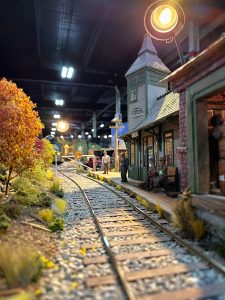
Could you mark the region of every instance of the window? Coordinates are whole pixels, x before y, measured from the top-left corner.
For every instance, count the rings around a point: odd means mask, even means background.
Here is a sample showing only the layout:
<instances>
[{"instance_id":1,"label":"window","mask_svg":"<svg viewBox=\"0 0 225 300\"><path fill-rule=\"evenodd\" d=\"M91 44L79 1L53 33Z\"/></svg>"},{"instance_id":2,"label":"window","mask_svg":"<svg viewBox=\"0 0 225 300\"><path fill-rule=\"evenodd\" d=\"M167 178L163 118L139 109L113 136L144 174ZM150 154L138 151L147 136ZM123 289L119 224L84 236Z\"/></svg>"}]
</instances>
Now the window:
<instances>
[{"instance_id":1,"label":"window","mask_svg":"<svg viewBox=\"0 0 225 300\"><path fill-rule=\"evenodd\" d=\"M134 166L135 164L135 145L133 141L131 144L131 165Z\"/></svg>"},{"instance_id":2,"label":"window","mask_svg":"<svg viewBox=\"0 0 225 300\"><path fill-rule=\"evenodd\" d=\"M147 164L147 138L143 138L143 158L144 166L148 165Z\"/></svg>"},{"instance_id":3,"label":"window","mask_svg":"<svg viewBox=\"0 0 225 300\"><path fill-rule=\"evenodd\" d=\"M137 100L136 90L131 90L130 94L131 92L131 99L130 97L131 100L129 101L133 102Z\"/></svg>"},{"instance_id":4,"label":"window","mask_svg":"<svg viewBox=\"0 0 225 300\"><path fill-rule=\"evenodd\" d=\"M164 139L165 151L166 165L169 166L173 166L173 134L172 132L168 132L164 134Z\"/></svg>"}]
</instances>

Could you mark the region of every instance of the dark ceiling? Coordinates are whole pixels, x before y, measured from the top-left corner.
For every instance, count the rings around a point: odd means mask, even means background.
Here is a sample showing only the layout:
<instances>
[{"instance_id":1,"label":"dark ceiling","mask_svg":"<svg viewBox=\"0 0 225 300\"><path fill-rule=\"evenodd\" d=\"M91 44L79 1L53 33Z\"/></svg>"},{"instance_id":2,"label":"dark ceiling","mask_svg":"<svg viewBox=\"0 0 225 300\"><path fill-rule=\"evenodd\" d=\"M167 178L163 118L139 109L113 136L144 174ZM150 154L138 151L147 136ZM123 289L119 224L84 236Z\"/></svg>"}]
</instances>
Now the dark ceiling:
<instances>
[{"instance_id":1,"label":"dark ceiling","mask_svg":"<svg viewBox=\"0 0 225 300\"><path fill-rule=\"evenodd\" d=\"M98 127L102 121L107 125L114 116L115 112L115 86L119 87L121 94L121 108L124 122L126 119L126 81L124 76L129 67L135 59L141 46L144 34L143 18L145 11L153 0L0 0L0 76L13 80L26 92L37 105L42 120L46 127L44 134L49 134L54 113L59 112L63 118L80 127L83 122L86 130L90 130L92 126L92 114L96 111ZM193 18L200 26L200 48L204 48L221 35L225 30L225 2L213 0L182 0L179 1L185 12L187 21ZM167 44L153 41L161 59L172 70L176 69L180 64L179 58L174 43ZM188 29L187 24L179 38L184 55L187 60L188 48ZM61 69L64 64L75 68L75 74L71 80L61 78ZM65 105L59 108L55 106L55 99L64 99ZM77 133L81 133L78 128Z\"/></svg>"}]
</instances>

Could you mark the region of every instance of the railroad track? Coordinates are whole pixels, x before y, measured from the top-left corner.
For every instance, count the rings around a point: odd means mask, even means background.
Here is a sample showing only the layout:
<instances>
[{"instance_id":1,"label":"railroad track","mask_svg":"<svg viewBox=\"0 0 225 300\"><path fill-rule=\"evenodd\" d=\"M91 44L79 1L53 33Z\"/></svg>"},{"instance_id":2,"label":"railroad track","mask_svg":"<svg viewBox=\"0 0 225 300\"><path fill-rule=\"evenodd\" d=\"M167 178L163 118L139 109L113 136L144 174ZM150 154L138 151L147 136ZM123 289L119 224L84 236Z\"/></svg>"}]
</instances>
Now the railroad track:
<instances>
[{"instance_id":1,"label":"railroad track","mask_svg":"<svg viewBox=\"0 0 225 300\"><path fill-rule=\"evenodd\" d=\"M162 300L171 298L180 300L199 299L225 299L225 271L219 264L206 256L200 251L183 240L170 230L167 221L159 218L156 214L147 211L130 199L128 195L94 179L75 173L73 169L66 170L62 168L60 173L77 185L81 191L92 216L95 224L85 224L83 220L83 233L81 237L81 248L89 253L83 258L83 264L91 268L96 265L100 267L109 262L113 268L110 274L97 275L91 274L86 279L86 286L93 289L98 287L119 284L122 289L121 299L140 300ZM92 249L97 249L100 255L92 254ZM79 214L82 214L83 206L79 203Z\"/></svg>"}]
</instances>

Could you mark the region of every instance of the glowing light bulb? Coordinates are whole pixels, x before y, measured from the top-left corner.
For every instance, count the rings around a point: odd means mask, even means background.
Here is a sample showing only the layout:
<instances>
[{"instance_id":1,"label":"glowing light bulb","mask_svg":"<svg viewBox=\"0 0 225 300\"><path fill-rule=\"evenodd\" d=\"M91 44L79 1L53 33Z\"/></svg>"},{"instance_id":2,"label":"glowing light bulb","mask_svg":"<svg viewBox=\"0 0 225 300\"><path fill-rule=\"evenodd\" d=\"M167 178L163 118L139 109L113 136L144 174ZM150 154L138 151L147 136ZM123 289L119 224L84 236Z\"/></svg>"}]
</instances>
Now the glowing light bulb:
<instances>
[{"instance_id":1,"label":"glowing light bulb","mask_svg":"<svg viewBox=\"0 0 225 300\"><path fill-rule=\"evenodd\" d=\"M170 23L172 19L172 12L170 8L166 7L160 14L159 16L159 20L161 24L166 25Z\"/></svg>"}]
</instances>

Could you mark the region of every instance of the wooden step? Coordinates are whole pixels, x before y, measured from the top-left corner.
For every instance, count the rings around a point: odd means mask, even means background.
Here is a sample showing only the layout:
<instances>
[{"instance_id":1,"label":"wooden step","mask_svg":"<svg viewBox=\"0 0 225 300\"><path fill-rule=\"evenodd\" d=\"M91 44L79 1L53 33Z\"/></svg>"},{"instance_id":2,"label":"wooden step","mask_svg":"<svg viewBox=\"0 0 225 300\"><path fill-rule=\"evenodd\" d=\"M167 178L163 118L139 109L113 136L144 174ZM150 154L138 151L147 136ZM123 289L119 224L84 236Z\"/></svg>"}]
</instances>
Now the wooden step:
<instances>
[{"instance_id":1,"label":"wooden step","mask_svg":"<svg viewBox=\"0 0 225 300\"><path fill-rule=\"evenodd\" d=\"M222 283L217 283L206 285L207 286L189 288L175 291L172 291L164 292L152 295L145 295L137 297L138 300L163 300L167 299L180 300L199 299L217 296L223 294L225 294L225 284L224 282Z\"/></svg>"},{"instance_id":2,"label":"wooden step","mask_svg":"<svg viewBox=\"0 0 225 300\"><path fill-rule=\"evenodd\" d=\"M185 250L181 248L182 249L166 250L168 249L162 250L146 251L130 253L123 253L115 255L116 260L118 261L122 261L132 259L136 259L149 258L177 254L186 252L185 251ZM104 263L108 261L108 257L105 255L101 255L103 256L86 257L84 258L83 263L86 265L95 264Z\"/></svg>"},{"instance_id":3,"label":"wooden step","mask_svg":"<svg viewBox=\"0 0 225 300\"><path fill-rule=\"evenodd\" d=\"M205 264L203 263L194 263L192 264L182 264L170 265L166 267L147 270L128 272L125 275L127 280L130 281L134 281L142 279L151 278L153 278L159 276L165 276L169 275L185 273L197 270L210 268ZM93 287L101 285L107 285L114 284L116 283L115 278L113 275L108 275L104 276L87 278L86 283L87 287ZM163 298L166 299L168 298Z\"/></svg>"},{"instance_id":4,"label":"wooden step","mask_svg":"<svg viewBox=\"0 0 225 300\"><path fill-rule=\"evenodd\" d=\"M132 239L127 240L117 241L111 241L110 244L112 246L125 246L142 244L153 243L157 243L170 241L171 239L170 237L166 237L160 238L155 237L153 238L145 238L130 240ZM88 249L101 247L104 245L100 242L95 242L97 243L85 243L81 245L81 249L82 248Z\"/></svg>"}]
</instances>

